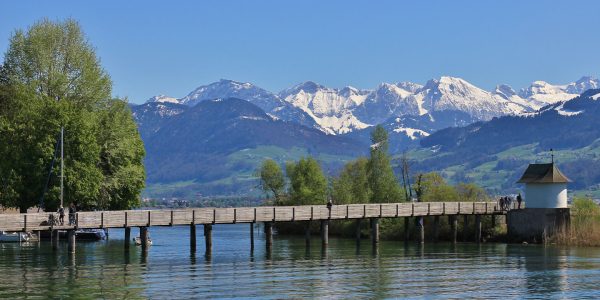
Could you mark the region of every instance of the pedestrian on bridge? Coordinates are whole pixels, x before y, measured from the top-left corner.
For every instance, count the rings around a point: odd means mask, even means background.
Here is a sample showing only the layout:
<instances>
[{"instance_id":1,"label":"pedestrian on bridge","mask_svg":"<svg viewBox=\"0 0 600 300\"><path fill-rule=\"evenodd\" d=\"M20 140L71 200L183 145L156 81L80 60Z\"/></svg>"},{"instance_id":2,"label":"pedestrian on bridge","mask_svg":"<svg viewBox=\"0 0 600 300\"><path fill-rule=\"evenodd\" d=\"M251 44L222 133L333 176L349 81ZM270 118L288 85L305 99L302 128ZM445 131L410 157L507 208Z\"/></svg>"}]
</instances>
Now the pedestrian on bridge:
<instances>
[{"instance_id":1,"label":"pedestrian on bridge","mask_svg":"<svg viewBox=\"0 0 600 300\"><path fill-rule=\"evenodd\" d=\"M75 221L76 208L74 203L70 203L69 210L69 225L75 225L76 222Z\"/></svg>"},{"instance_id":2,"label":"pedestrian on bridge","mask_svg":"<svg viewBox=\"0 0 600 300\"><path fill-rule=\"evenodd\" d=\"M59 216L59 221L60 225L64 225L64 221L65 213L64 207L61 205L58 210Z\"/></svg>"}]
</instances>

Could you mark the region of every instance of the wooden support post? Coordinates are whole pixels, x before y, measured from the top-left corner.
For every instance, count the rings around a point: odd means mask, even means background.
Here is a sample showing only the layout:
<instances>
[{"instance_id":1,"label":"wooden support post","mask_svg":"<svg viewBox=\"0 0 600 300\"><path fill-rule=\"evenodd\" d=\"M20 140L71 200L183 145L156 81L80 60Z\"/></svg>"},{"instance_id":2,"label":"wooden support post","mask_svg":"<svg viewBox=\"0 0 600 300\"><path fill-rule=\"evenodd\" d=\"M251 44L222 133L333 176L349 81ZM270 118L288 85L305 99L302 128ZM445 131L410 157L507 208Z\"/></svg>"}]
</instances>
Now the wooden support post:
<instances>
[{"instance_id":1,"label":"wooden support post","mask_svg":"<svg viewBox=\"0 0 600 300\"><path fill-rule=\"evenodd\" d=\"M407 242L410 238L410 217L404 217L404 241Z\"/></svg>"},{"instance_id":2,"label":"wooden support post","mask_svg":"<svg viewBox=\"0 0 600 300\"><path fill-rule=\"evenodd\" d=\"M60 231L52 229L54 230L51 230L51 241L53 251L58 249L59 237L59 232Z\"/></svg>"},{"instance_id":3,"label":"wooden support post","mask_svg":"<svg viewBox=\"0 0 600 300\"><path fill-rule=\"evenodd\" d=\"M437 215L435 216L434 217L434 222L433 227L434 225L433 232L433 238L434 242L438 242L439 236L439 216Z\"/></svg>"},{"instance_id":4,"label":"wooden support post","mask_svg":"<svg viewBox=\"0 0 600 300\"><path fill-rule=\"evenodd\" d=\"M206 255L210 255L212 252L212 224L204 224L204 231L205 243L205 247Z\"/></svg>"},{"instance_id":5,"label":"wooden support post","mask_svg":"<svg viewBox=\"0 0 600 300\"><path fill-rule=\"evenodd\" d=\"M76 241L75 230L68 230L68 250L71 254L75 253L75 247Z\"/></svg>"},{"instance_id":6,"label":"wooden support post","mask_svg":"<svg viewBox=\"0 0 600 300\"><path fill-rule=\"evenodd\" d=\"M190 251L192 252L196 252L197 241L196 240L196 225L197 224L193 223L191 224L190 225Z\"/></svg>"},{"instance_id":7,"label":"wooden support post","mask_svg":"<svg viewBox=\"0 0 600 300\"><path fill-rule=\"evenodd\" d=\"M264 224L265 228L265 232L266 246L268 250L270 250L272 246L273 242L272 227L273 223L271 222L265 222Z\"/></svg>"},{"instance_id":8,"label":"wooden support post","mask_svg":"<svg viewBox=\"0 0 600 300\"><path fill-rule=\"evenodd\" d=\"M379 218L372 218L370 219L371 225L371 239L373 246L377 245L379 242Z\"/></svg>"},{"instance_id":9,"label":"wooden support post","mask_svg":"<svg viewBox=\"0 0 600 300\"><path fill-rule=\"evenodd\" d=\"M419 241L422 245L425 241L425 232L424 223L424 219L423 217L419 217L419 226L418 224L419 232Z\"/></svg>"},{"instance_id":10,"label":"wooden support post","mask_svg":"<svg viewBox=\"0 0 600 300\"><path fill-rule=\"evenodd\" d=\"M321 234L322 246L325 247L328 245L328 229L329 221L327 220L321 220Z\"/></svg>"},{"instance_id":11,"label":"wooden support post","mask_svg":"<svg viewBox=\"0 0 600 300\"><path fill-rule=\"evenodd\" d=\"M356 219L355 224L356 222L355 232L356 230L356 240L357 246L360 245L361 235L361 223L362 219Z\"/></svg>"},{"instance_id":12,"label":"wooden support post","mask_svg":"<svg viewBox=\"0 0 600 300\"><path fill-rule=\"evenodd\" d=\"M452 241L453 243L457 243L458 231L458 219L456 215L452 215L448 216L451 228L452 234Z\"/></svg>"},{"instance_id":13,"label":"wooden support post","mask_svg":"<svg viewBox=\"0 0 600 300\"><path fill-rule=\"evenodd\" d=\"M475 223L475 239L477 243L480 243L482 238L482 230L481 215L477 214L476 216Z\"/></svg>"},{"instance_id":14,"label":"wooden support post","mask_svg":"<svg viewBox=\"0 0 600 300\"><path fill-rule=\"evenodd\" d=\"M124 249L127 250L130 248L131 238L131 227L125 227L125 231L124 236L125 240L124 241Z\"/></svg>"},{"instance_id":15,"label":"wooden support post","mask_svg":"<svg viewBox=\"0 0 600 300\"><path fill-rule=\"evenodd\" d=\"M254 224L256 223L251 223L249 224L250 230L250 245L251 251L254 251Z\"/></svg>"},{"instance_id":16,"label":"wooden support post","mask_svg":"<svg viewBox=\"0 0 600 300\"><path fill-rule=\"evenodd\" d=\"M497 215L493 214L491 216L492 229L495 229L496 225L496 216Z\"/></svg>"},{"instance_id":17,"label":"wooden support post","mask_svg":"<svg viewBox=\"0 0 600 300\"><path fill-rule=\"evenodd\" d=\"M148 249L148 227L143 226L145 227L139 227L140 235L140 240L143 253L144 251L145 253Z\"/></svg>"},{"instance_id":18,"label":"wooden support post","mask_svg":"<svg viewBox=\"0 0 600 300\"><path fill-rule=\"evenodd\" d=\"M468 215L464 215L463 220L464 218L463 227L463 239L465 242L468 241Z\"/></svg>"},{"instance_id":19,"label":"wooden support post","mask_svg":"<svg viewBox=\"0 0 600 300\"><path fill-rule=\"evenodd\" d=\"M307 248L307 250L310 246L311 233L310 228L310 221L306 221L308 222L305 222L305 244Z\"/></svg>"}]
</instances>

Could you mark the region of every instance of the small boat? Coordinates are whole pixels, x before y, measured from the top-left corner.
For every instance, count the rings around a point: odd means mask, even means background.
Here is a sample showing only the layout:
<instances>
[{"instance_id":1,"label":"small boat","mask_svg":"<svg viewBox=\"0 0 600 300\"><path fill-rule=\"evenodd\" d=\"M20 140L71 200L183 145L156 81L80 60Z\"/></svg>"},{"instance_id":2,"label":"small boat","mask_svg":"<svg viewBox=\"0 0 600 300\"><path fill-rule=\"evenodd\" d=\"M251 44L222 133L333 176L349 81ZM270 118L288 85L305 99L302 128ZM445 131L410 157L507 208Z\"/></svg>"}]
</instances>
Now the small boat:
<instances>
[{"instance_id":1,"label":"small boat","mask_svg":"<svg viewBox=\"0 0 600 300\"><path fill-rule=\"evenodd\" d=\"M136 237L133 239L136 245L137 246L141 246L142 244L141 238L140 237ZM148 241L147 245L152 245L152 241L151 238L148 237Z\"/></svg>"},{"instance_id":2,"label":"small boat","mask_svg":"<svg viewBox=\"0 0 600 300\"><path fill-rule=\"evenodd\" d=\"M27 233L21 232L10 232L0 231L0 242L25 242L29 240L29 236Z\"/></svg>"},{"instance_id":3,"label":"small boat","mask_svg":"<svg viewBox=\"0 0 600 300\"><path fill-rule=\"evenodd\" d=\"M104 230L100 229L80 229L75 231L76 239L79 240L85 240L94 241L105 240L106 238L106 234Z\"/></svg>"}]
</instances>

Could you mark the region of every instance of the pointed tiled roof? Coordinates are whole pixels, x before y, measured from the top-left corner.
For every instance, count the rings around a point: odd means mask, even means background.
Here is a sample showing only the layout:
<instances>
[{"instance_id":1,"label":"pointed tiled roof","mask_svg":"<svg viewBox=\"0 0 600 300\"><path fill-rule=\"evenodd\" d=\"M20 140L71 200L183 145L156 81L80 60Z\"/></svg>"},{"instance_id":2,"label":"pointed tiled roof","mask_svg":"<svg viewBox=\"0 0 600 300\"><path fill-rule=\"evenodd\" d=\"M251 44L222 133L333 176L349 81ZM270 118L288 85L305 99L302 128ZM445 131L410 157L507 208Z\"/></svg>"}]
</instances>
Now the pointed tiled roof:
<instances>
[{"instance_id":1,"label":"pointed tiled roof","mask_svg":"<svg viewBox=\"0 0 600 300\"><path fill-rule=\"evenodd\" d=\"M567 183L572 181L564 175L553 162L546 164L530 164L521 178L517 183Z\"/></svg>"}]
</instances>

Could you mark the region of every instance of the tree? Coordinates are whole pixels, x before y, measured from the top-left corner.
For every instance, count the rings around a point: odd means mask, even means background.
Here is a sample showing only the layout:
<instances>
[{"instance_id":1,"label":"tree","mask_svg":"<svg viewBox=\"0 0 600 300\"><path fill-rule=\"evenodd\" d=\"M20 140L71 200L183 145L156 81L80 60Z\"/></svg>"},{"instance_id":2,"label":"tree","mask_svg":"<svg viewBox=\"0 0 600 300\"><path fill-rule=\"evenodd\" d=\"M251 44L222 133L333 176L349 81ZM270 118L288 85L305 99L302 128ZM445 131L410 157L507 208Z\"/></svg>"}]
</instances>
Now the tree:
<instances>
[{"instance_id":1,"label":"tree","mask_svg":"<svg viewBox=\"0 0 600 300\"><path fill-rule=\"evenodd\" d=\"M272 193L275 199L275 205L279 205L281 201L281 197L284 191L285 185L285 181L283 173L279 165L275 161L271 159L266 159L262 164L259 171L260 185L263 191L267 193L269 192Z\"/></svg>"},{"instance_id":2,"label":"tree","mask_svg":"<svg viewBox=\"0 0 600 300\"><path fill-rule=\"evenodd\" d=\"M122 210L140 205L140 194L145 184L145 172L143 164L145 153L144 145L137 130L137 126L131 116L131 112L127 103L118 99L114 99L108 102L108 106L102 112L100 120L100 129L98 139L100 146L100 168L103 174L97 206L104 209Z\"/></svg>"},{"instance_id":3,"label":"tree","mask_svg":"<svg viewBox=\"0 0 600 300\"><path fill-rule=\"evenodd\" d=\"M325 177L319 164L314 158L308 157L310 158L302 158L296 163L292 162L286 163L286 173L290 182L290 195L292 204L297 205L320 204L326 204L328 186L326 177Z\"/></svg>"},{"instance_id":4,"label":"tree","mask_svg":"<svg viewBox=\"0 0 600 300\"><path fill-rule=\"evenodd\" d=\"M333 180L332 189L333 187L333 201L337 204L363 203L371 199L371 191L369 185L367 171L368 159L364 158L358 158L357 160L349 162L345 165L341 173L337 178Z\"/></svg>"},{"instance_id":5,"label":"tree","mask_svg":"<svg viewBox=\"0 0 600 300\"><path fill-rule=\"evenodd\" d=\"M490 197L485 190L476 184L472 183L458 183L455 188L459 199L459 201L471 202L484 201L489 201Z\"/></svg>"},{"instance_id":6,"label":"tree","mask_svg":"<svg viewBox=\"0 0 600 300\"><path fill-rule=\"evenodd\" d=\"M388 153L388 136L386 131L381 125L377 125L371 134L371 139L372 143L370 153L370 157L367 166L369 185L372 192L371 197L371 202L396 202L404 199L403 193L393 172L391 164L391 160Z\"/></svg>"},{"instance_id":7,"label":"tree","mask_svg":"<svg viewBox=\"0 0 600 300\"><path fill-rule=\"evenodd\" d=\"M405 194L405 199L412 199L412 190L410 182L410 163L408 155L405 150L402 155L400 159L400 165L402 176L402 181L403 187Z\"/></svg>"},{"instance_id":8,"label":"tree","mask_svg":"<svg viewBox=\"0 0 600 300\"><path fill-rule=\"evenodd\" d=\"M441 202L460 201L459 196L455 188L447 183L439 173L433 172L422 174L417 174L415 181L414 188L418 201L423 202Z\"/></svg>"},{"instance_id":9,"label":"tree","mask_svg":"<svg viewBox=\"0 0 600 300\"><path fill-rule=\"evenodd\" d=\"M84 207L117 207L122 208L134 206L138 201L145 177L142 163L143 151L139 135L124 101L111 99L112 84L108 75L102 68L92 46L88 43L77 22L69 19L63 22L39 21L26 31L18 30L11 36L9 48L0 69L0 155L6 158L0 164L0 176L2 184L0 195L0 204L9 207L18 207L22 211L37 204L43 196L47 208L53 210L58 206L59 187L56 167L60 165L60 155L56 154L57 137L62 126L65 132L65 203L75 202ZM54 161L54 172L50 173L50 167Z\"/></svg>"}]
</instances>

